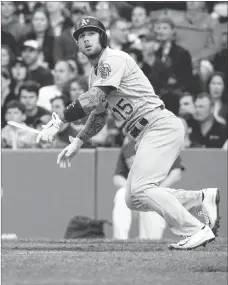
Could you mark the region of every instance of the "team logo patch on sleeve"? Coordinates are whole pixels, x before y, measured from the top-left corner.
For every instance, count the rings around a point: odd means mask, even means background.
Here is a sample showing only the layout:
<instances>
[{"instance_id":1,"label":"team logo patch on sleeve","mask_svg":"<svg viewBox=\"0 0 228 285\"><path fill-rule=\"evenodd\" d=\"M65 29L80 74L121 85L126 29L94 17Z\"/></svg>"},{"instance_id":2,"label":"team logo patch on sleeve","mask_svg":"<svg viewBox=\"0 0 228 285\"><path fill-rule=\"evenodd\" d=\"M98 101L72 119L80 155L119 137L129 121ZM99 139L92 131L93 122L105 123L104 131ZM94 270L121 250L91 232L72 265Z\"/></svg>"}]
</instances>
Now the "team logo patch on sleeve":
<instances>
[{"instance_id":1,"label":"team logo patch on sleeve","mask_svg":"<svg viewBox=\"0 0 228 285\"><path fill-rule=\"evenodd\" d=\"M101 62L98 67L98 70L101 76L101 78L105 79L109 76L111 72L111 68L109 64L104 62Z\"/></svg>"}]
</instances>

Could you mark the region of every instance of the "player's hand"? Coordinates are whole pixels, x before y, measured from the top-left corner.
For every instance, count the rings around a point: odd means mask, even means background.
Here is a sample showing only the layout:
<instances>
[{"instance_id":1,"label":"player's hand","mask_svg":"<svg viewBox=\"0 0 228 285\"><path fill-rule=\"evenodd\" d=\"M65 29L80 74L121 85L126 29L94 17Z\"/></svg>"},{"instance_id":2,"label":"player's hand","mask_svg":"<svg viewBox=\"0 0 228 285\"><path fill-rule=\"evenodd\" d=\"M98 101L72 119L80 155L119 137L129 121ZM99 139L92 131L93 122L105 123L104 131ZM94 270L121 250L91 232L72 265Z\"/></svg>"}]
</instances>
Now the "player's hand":
<instances>
[{"instance_id":1,"label":"player's hand","mask_svg":"<svg viewBox=\"0 0 228 285\"><path fill-rule=\"evenodd\" d=\"M65 148L62 151L58 156L57 161L57 163L60 167L61 168L71 167L71 161L73 157L77 154L83 143L78 137L74 138L70 136L69 139L71 143Z\"/></svg>"},{"instance_id":2,"label":"player's hand","mask_svg":"<svg viewBox=\"0 0 228 285\"><path fill-rule=\"evenodd\" d=\"M53 112L52 117L52 119L45 125L41 127L43 128L42 130L38 135L36 141L36 143L39 143L41 139L42 140L46 142L52 143L59 130L61 125L62 125L62 122L59 117L55 112Z\"/></svg>"}]
</instances>

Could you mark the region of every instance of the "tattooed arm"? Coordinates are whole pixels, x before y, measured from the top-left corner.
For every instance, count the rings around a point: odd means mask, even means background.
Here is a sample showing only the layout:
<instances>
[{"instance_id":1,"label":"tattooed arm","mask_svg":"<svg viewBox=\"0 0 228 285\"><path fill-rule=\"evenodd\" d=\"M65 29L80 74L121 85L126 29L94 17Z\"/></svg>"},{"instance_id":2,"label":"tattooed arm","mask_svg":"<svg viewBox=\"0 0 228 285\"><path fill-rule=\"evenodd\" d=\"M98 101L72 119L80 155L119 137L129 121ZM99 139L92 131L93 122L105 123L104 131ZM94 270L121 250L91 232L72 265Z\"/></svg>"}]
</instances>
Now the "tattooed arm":
<instances>
[{"instance_id":1,"label":"tattooed arm","mask_svg":"<svg viewBox=\"0 0 228 285\"><path fill-rule=\"evenodd\" d=\"M105 111L100 112L96 110L94 110L90 115L84 127L79 133L77 136L82 142L84 142L88 140L100 132L105 125L106 122L107 112Z\"/></svg>"},{"instance_id":2,"label":"tattooed arm","mask_svg":"<svg viewBox=\"0 0 228 285\"><path fill-rule=\"evenodd\" d=\"M92 87L91 89L79 96L80 97L66 108L64 110L60 115L60 119L64 122L69 122L80 119L84 117L89 114L104 102L109 92L113 90L113 87L109 86L104 86L100 87Z\"/></svg>"}]
</instances>

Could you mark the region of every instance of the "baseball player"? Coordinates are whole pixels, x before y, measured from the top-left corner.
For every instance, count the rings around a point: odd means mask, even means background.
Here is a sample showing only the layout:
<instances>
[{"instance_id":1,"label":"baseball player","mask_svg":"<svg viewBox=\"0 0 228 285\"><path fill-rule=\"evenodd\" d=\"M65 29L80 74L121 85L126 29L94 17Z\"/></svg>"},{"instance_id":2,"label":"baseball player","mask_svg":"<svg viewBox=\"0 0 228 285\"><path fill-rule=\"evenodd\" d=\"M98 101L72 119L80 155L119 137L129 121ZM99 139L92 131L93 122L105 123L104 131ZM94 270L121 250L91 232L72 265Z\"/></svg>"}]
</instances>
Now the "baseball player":
<instances>
[{"instance_id":1,"label":"baseball player","mask_svg":"<svg viewBox=\"0 0 228 285\"><path fill-rule=\"evenodd\" d=\"M87 16L79 21L73 34L80 51L87 56L92 66L89 81L89 90L80 96L76 101L72 103L60 114L53 113L53 118L43 129L37 137L37 143L41 140L52 142L57 134L62 123L74 121L90 114L85 126L66 148L58 155L57 163L62 169L71 166L71 160L78 152L83 143L98 133L105 126L107 108L113 113L117 127L122 124L126 133L136 141L136 153L134 161L128 176L126 188L126 204L131 210L144 212L155 211L163 217L174 234L187 237L179 242L169 245L169 249L177 249L181 250L192 249L205 244L215 239L215 234L217 230L219 217L218 213L219 193L218 189L207 189L194 193L196 199L203 202L203 208L209 219L209 225L204 224L194 217L184 206L190 195L188 191L181 191L168 188L161 186L161 182L165 179L169 172L171 167L181 151L184 140L184 128L179 118L165 108L163 101L159 99L149 81L133 59L126 52L110 49L107 45L107 37L104 25L95 18Z\"/></svg>"}]
</instances>

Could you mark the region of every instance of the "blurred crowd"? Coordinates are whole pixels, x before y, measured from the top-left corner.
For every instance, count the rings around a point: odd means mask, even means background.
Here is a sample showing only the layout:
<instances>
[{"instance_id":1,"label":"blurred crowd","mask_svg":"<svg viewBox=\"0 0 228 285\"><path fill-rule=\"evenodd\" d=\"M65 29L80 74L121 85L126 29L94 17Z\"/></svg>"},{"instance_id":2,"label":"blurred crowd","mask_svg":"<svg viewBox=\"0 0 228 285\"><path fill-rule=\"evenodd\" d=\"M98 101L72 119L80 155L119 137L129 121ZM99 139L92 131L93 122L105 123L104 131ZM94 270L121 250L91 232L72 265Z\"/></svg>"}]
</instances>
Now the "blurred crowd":
<instances>
[{"instance_id":1,"label":"blurred crowd","mask_svg":"<svg viewBox=\"0 0 228 285\"><path fill-rule=\"evenodd\" d=\"M52 111L59 113L70 103L75 100L88 89L87 81L90 69L90 64L85 56L79 51L75 41L72 36L75 24L85 15L96 16L106 26L110 48L126 51L134 58L168 108L181 118L186 128L186 142L185 147L225 148L227 144L228 72L227 56L228 12L227 2L216 2L208 7L206 2L184 2L184 6L180 10L165 1L155 9L143 6L137 2L73 2L1 1L1 115L2 147L15 149L22 148L61 148L69 144L69 135L76 136L83 127L87 118L71 123L63 124L57 138L53 144L42 143L36 144L36 136L32 133L7 125L7 121L11 120L39 129L50 120ZM101 132L83 146L87 148L100 146L109 147L120 147L124 141L124 136L121 129L116 126L110 113L106 125Z\"/></svg>"}]
</instances>

